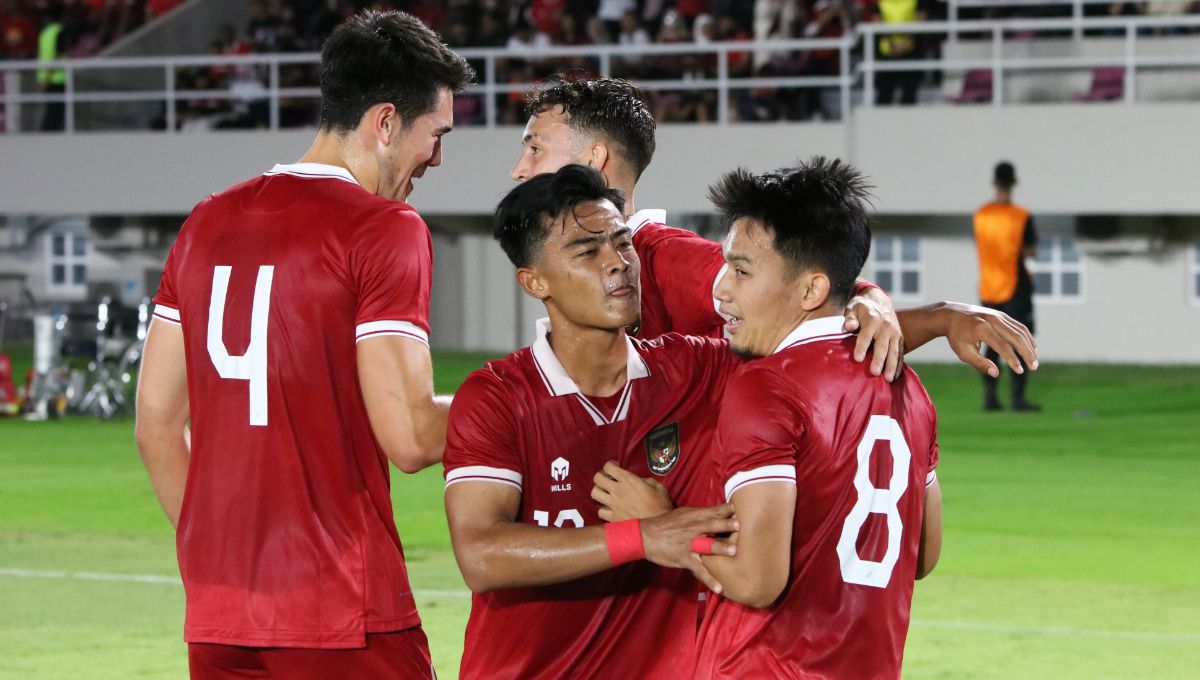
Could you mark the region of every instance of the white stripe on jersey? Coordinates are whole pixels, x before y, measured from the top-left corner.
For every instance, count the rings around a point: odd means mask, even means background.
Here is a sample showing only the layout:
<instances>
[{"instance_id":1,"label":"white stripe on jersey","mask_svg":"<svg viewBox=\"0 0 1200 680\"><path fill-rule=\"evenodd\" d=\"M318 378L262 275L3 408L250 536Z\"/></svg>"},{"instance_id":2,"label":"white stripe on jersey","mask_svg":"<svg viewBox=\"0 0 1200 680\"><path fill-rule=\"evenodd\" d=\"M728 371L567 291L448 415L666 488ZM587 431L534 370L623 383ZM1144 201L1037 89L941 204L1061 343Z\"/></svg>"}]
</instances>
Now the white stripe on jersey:
<instances>
[{"instance_id":1,"label":"white stripe on jersey","mask_svg":"<svg viewBox=\"0 0 1200 680\"><path fill-rule=\"evenodd\" d=\"M518 490L522 490L523 477L521 473L507 469L484 466L467 466L448 471L446 475L445 486L448 487L455 483L473 481L480 481L506 484L514 487Z\"/></svg>"},{"instance_id":2,"label":"white stripe on jersey","mask_svg":"<svg viewBox=\"0 0 1200 680\"><path fill-rule=\"evenodd\" d=\"M416 340L428 346L429 344L428 335L422 328L408 321L395 321L385 320L383 321L376 321L360 324L356 328L356 343L371 337L386 336L401 336Z\"/></svg>"},{"instance_id":3,"label":"white stripe on jersey","mask_svg":"<svg viewBox=\"0 0 1200 680\"><path fill-rule=\"evenodd\" d=\"M758 483L769 482L784 482L795 484L796 480L796 474L795 467L791 465L768 465L751 470L739 472L730 477L725 486L725 497L727 501L731 500L734 493L743 487Z\"/></svg>"},{"instance_id":4,"label":"white stripe on jersey","mask_svg":"<svg viewBox=\"0 0 1200 680\"><path fill-rule=\"evenodd\" d=\"M926 479L926 485L927 487L933 484L937 480L936 471L932 470L928 472Z\"/></svg>"},{"instance_id":5,"label":"white stripe on jersey","mask_svg":"<svg viewBox=\"0 0 1200 680\"><path fill-rule=\"evenodd\" d=\"M173 308L158 304L154 306L153 317L176 326L181 326L181 320L179 311Z\"/></svg>"}]
</instances>

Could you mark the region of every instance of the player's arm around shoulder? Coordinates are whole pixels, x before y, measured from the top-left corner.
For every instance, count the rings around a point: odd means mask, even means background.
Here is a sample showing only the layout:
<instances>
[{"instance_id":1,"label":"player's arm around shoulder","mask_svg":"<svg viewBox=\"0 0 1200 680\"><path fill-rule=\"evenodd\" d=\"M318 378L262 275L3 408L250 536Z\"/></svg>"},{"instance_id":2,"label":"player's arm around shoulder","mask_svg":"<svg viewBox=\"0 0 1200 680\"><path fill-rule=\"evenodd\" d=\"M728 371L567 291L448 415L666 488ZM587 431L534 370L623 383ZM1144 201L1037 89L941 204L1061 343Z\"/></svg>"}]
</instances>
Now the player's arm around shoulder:
<instances>
[{"instance_id":1,"label":"player's arm around shoulder","mask_svg":"<svg viewBox=\"0 0 1200 680\"><path fill-rule=\"evenodd\" d=\"M938 337L946 337L951 348L961 361L992 377L999 377L999 368L980 351L980 345L985 344L997 351L1005 362L1017 373L1024 373L1022 362L1034 371L1038 366L1036 342L1027 327L1000 311L969 304L944 301L930 305L898 311L906 348L911 351Z\"/></svg>"},{"instance_id":2,"label":"player's arm around shoulder","mask_svg":"<svg viewBox=\"0 0 1200 680\"><path fill-rule=\"evenodd\" d=\"M775 385L773 373L749 362L730 379L718 424L716 469L726 497L732 503L740 528L731 538L738 548L734 557L702 556L703 563L724 587L724 596L747 606L763 608L774 603L787 585L791 555L791 546L796 500L795 461L792 443L800 433L790 431L785 423L795 422L794 414L786 413L789 407L776 398L784 387Z\"/></svg>"},{"instance_id":3,"label":"player's arm around shoulder","mask_svg":"<svg viewBox=\"0 0 1200 680\"><path fill-rule=\"evenodd\" d=\"M439 397L434 395L432 365L429 347L421 342L395 334L362 339L357 345L357 365L361 389L373 433L388 458L403 472L414 473L442 460L451 397Z\"/></svg>"},{"instance_id":4,"label":"player's arm around shoulder","mask_svg":"<svg viewBox=\"0 0 1200 680\"><path fill-rule=\"evenodd\" d=\"M189 414L186 364L182 329L177 325L156 320L151 323L144 349L137 390L135 436L140 455L146 468L157 497L172 526L177 528L185 488L190 454L185 428Z\"/></svg>"}]
</instances>

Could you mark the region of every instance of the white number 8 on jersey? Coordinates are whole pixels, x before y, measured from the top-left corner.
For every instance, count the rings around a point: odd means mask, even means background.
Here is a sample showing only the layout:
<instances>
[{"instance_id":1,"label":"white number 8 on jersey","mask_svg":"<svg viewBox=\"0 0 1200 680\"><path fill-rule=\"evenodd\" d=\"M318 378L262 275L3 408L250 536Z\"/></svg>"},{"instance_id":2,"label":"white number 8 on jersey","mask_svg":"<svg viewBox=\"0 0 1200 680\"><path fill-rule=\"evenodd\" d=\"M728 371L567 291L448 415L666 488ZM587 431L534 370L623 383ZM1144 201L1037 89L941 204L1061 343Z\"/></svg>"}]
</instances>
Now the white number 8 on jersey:
<instances>
[{"instance_id":1,"label":"white number 8 on jersey","mask_svg":"<svg viewBox=\"0 0 1200 680\"><path fill-rule=\"evenodd\" d=\"M908 487L911 452L897 421L887 416L872 415L865 433L857 448L857 467L854 482L858 495L857 500L844 522L837 548L843 580L847 583L883 588L887 586L899 557L903 533L903 525L897 504ZM863 526L871 513L885 514L887 518L888 538L885 555L880 562L861 559L857 551L857 540ZM892 455L892 475L888 488L876 488L870 482L870 460L875 441L889 441Z\"/></svg>"}]
</instances>

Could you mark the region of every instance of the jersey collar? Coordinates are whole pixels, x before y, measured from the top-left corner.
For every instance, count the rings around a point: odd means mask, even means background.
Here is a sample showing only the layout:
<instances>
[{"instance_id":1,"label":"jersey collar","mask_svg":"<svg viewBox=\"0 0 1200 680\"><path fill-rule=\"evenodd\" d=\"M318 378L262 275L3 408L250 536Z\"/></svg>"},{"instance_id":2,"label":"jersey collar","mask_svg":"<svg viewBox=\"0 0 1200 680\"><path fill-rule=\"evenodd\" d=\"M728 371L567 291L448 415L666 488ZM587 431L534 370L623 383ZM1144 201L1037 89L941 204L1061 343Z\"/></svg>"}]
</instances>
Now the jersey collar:
<instances>
[{"instance_id":1,"label":"jersey collar","mask_svg":"<svg viewBox=\"0 0 1200 680\"><path fill-rule=\"evenodd\" d=\"M626 225L631 229L631 236L636 234L644 225L651 222L656 223L665 224L666 216L666 211L662 209L644 209L635 213L627 220Z\"/></svg>"},{"instance_id":2,"label":"jersey collar","mask_svg":"<svg viewBox=\"0 0 1200 680\"><path fill-rule=\"evenodd\" d=\"M543 318L536 321L537 337L532 347L533 359L547 389L554 396L583 395L578 386L568 374L552 350L547 337L550 331L550 322L548 318ZM627 385L637 379L648 377L650 373L647 364L627 335Z\"/></svg>"},{"instance_id":3,"label":"jersey collar","mask_svg":"<svg viewBox=\"0 0 1200 680\"><path fill-rule=\"evenodd\" d=\"M319 179L338 179L358 185L357 181L347 169L342 167L317 163L296 163L294 164L277 164L269 171L263 174L270 176L282 174Z\"/></svg>"},{"instance_id":4,"label":"jersey collar","mask_svg":"<svg viewBox=\"0 0 1200 680\"><path fill-rule=\"evenodd\" d=\"M803 322L787 335L771 354L778 353L791 347L817 341L839 339L847 337L853 334L843 331L845 317L841 315L834 316L817 318Z\"/></svg>"}]
</instances>

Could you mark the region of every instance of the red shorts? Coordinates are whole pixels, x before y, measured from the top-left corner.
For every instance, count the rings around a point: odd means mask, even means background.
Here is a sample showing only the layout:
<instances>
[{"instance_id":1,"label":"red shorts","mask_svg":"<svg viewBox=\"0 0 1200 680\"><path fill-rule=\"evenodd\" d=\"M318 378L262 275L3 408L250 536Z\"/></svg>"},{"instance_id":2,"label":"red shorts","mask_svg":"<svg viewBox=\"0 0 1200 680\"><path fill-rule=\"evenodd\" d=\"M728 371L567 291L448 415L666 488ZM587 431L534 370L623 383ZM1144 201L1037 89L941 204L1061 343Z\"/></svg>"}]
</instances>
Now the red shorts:
<instances>
[{"instance_id":1,"label":"red shorts","mask_svg":"<svg viewBox=\"0 0 1200 680\"><path fill-rule=\"evenodd\" d=\"M426 636L420 626L403 631L366 634L366 647L355 649L263 648L191 642L188 646L189 667L191 680L227 680L231 678L284 678L290 680L324 680L330 678L374 678L404 680L435 680Z\"/></svg>"}]
</instances>

